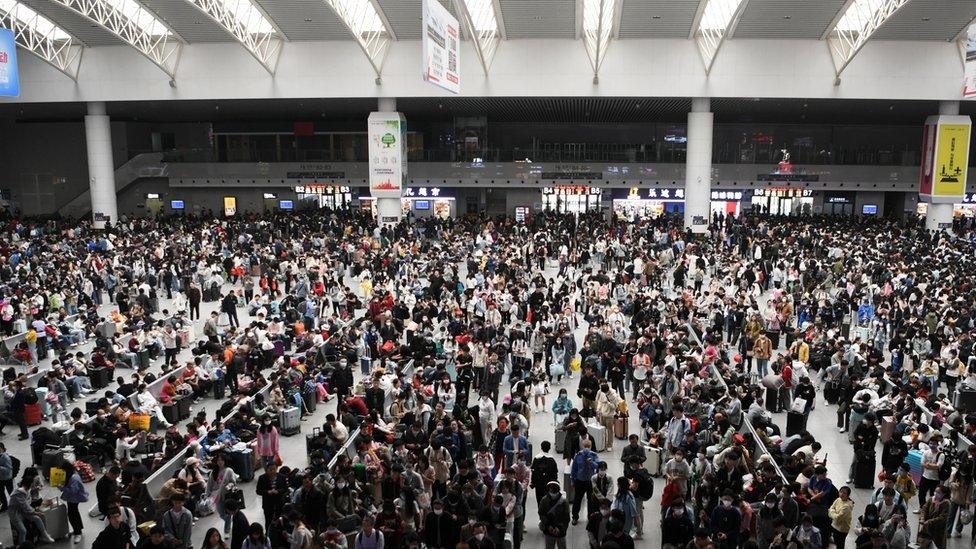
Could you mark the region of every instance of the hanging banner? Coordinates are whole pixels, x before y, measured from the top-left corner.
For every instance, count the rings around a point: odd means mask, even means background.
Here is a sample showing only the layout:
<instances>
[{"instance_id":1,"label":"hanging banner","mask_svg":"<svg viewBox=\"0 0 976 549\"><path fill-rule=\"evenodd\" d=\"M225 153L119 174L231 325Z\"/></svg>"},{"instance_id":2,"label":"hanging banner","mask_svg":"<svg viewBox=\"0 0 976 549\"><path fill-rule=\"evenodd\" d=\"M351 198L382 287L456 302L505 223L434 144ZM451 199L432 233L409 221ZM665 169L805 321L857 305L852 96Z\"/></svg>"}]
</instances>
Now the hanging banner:
<instances>
[{"instance_id":1,"label":"hanging banner","mask_svg":"<svg viewBox=\"0 0 976 549\"><path fill-rule=\"evenodd\" d=\"M952 203L961 202L965 195L968 167L971 126L971 119L967 116L954 116L942 115L927 118L923 140L923 154L920 181L920 194L924 201L938 203Z\"/></svg>"},{"instance_id":2,"label":"hanging banner","mask_svg":"<svg viewBox=\"0 0 976 549\"><path fill-rule=\"evenodd\" d=\"M407 177L406 122L402 114L393 112L373 112L368 119L369 184L372 197L401 197Z\"/></svg>"},{"instance_id":3,"label":"hanging banner","mask_svg":"<svg viewBox=\"0 0 976 549\"><path fill-rule=\"evenodd\" d=\"M964 42L965 56L965 80L963 93L964 97L976 97L976 23L969 26Z\"/></svg>"},{"instance_id":4,"label":"hanging banner","mask_svg":"<svg viewBox=\"0 0 976 549\"><path fill-rule=\"evenodd\" d=\"M439 0L424 0L422 7L422 28L423 32L422 55L424 61L423 76L424 80L456 94L460 92L460 30L458 22L442 4Z\"/></svg>"},{"instance_id":5,"label":"hanging banner","mask_svg":"<svg viewBox=\"0 0 976 549\"><path fill-rule=\"evenodd\" d=\"M13 31L6 29L0 29L0 96L15 97L19 96L19 76L15 38Z\"/></svg>"}]
</instances>

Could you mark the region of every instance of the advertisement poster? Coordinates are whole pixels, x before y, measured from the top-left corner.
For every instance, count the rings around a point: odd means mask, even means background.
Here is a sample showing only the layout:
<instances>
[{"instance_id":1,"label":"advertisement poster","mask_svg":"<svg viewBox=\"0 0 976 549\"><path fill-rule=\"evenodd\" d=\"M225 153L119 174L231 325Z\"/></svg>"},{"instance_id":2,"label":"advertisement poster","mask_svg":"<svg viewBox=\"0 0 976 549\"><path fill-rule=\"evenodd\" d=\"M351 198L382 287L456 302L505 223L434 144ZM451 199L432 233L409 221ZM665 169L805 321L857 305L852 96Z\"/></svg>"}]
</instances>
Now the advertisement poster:
<instances>
[{"instance_id":1,"label":"advertisement poster","mask_svg":"<svg viewBox=\"0 0 976 549\"><path fill-rule=\"evenodd\" d=\"M405 118L399 113L375 112L370 114L368 121L369 182L371 195L375 197L401 197L407 176L406 127Z\"/></svg>"},{"instance_id":2,"label":"advertisement poster","mask_svg":"<svg viewBox=\"0 0 976 549\"><path fill-rule=\"evenodd\" d=\"M14 33L9 29L0 29L0 96L15 97L19 96L19 74L18 70L16 46Z\"/></svg>"},{"instance_id":3,"label":"advertisement poster","mask_svg":"<svg viewBox=\"0 0 976 549\"><path fill-rule=\"evenodd\" d=\"M932 189L932 177L933 173L936 139L936 134L938 126L937 121L937 117L930 117L926 122L923 133L922 148L922 158L920 170L920 184L919 191L921 195L931 195Z\"/></svg>"},{"instance_id":4,"label":"advertisement poster","mask_svg":"<svg viewBox=\"0 0 976 549\"><path fill-rule=\"evenodd\" d=\"M422 9L423 35L422 45L423 69L424 80L454 93L460 93L460 30L458 22L438 0L424 0Z\"/></svg>"},{"instance_id":5,"label":"advertisement poster","mask_svg":"<svg viewBox=\"0 0 976 549\"><path fill-rule=\"evenodd\" d=\"M236 197L230 196L225 196L223 199L224 209L224 213L225 217L232 217L236 214L237 208Z\"/></svg>"},{"instance_id":6,"label":"advertisement poster","mask_svg":"<svg viewBox=\"0 0 976 549\"><path fill-rule=\"evenodd\" d=\"M964 49L966 57L965 64L965 70L964 97L976 97L976 23L969 27L966 35L964 39Z\"/></svg>"},{"instance_id":7,"label":"advertisement poster","mask_svg":"<svg viewBox=\"0 0 976 549\"><path fill-rule=\"evenodd\" d=\"M939 125L938 134L938 141L935 158L934 175L932 190L932 195L941 197L946 196L963 197L965 193L971 124L952 124L948 123Z\"/></svg>"}]
</instances>

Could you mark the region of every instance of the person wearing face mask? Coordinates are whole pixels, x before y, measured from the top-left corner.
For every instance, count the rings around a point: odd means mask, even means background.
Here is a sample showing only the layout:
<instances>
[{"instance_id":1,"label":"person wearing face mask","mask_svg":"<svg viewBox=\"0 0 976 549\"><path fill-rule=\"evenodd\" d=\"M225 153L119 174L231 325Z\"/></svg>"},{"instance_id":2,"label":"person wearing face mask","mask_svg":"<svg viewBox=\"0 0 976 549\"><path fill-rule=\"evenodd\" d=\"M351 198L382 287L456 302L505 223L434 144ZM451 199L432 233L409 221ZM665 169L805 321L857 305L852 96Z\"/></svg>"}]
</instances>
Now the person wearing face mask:
<instances>
[{"instance_id":1,"label":"person wearing face mask","mask_svg":"<svg viewBox=\"0 0 976 549\"><path fill-rule=\"evenodd\" d=\"M920 513L919 530L927 532L930 536L935 545L941 549L945 548L946 536L946 526L949 514L950 505L949 498L946 497L947 490L945 486L939 485L935 489L931 498L923 505Z\"/></svg>"},{"instance_id":2,"label":"person wearing face mask","mask_svg":"<svg viewBox=\"0 0 976 549\"><path fill-rule=\"evenodd\" d=\"M270 418L265 417L262 421L261 427L259 428L254 442L255 446L255 453L262 461L264 468L266 468L271 464L275 463L276 459L279 454L279 434L277 428L272 425Z\"/></svg>"},{"instance_id":3,"label":"person wearing face mask","mask_svg":"<svg viewBox=\"0 0 976 549\"><path fill-rule=\"evenodd\" d=\"M440 500L436 500L431 504L432 512L425 517L422 534L424 542L429 549L453 549L459 541L458 536L459 526L457 522L451 514L444 511L444 503Z\"/></svg>"},{"instance_id":4,"label":"person wearing face mask","mask_svg":"<svg viewBox=\"0 0 976 549\"><path fill-rule=\"evenodd\" d=\"M474 534L465 541L469 549L497 549L493 539L487 535L487 527L485 523L479 522L474 527Z\"/></svg>"},{"instance_id":5,"label":"person wearing face mask","mask_svg":"<svg viewBox=\"0 0 976 549\"><path fill-rule=\"evenodd\" d=\"M691 469L685 458L684 451L679 449L674 452L674 457L667 462L662 469L662 473L665 477L668 483L676 483L679 487L681 497L688 497L689 493L689 486L688 481L691 476Z\"/></svg>"},{"instance_id":6,"label":"person wearing face mask","mask_svg":"<svg viewBox=\"0 0 976 549\"><path fill-rule=\"evenodd\" d=\"M666 510L665 515L662 520L662 549L680 549L685 547L691 542L694 537L694 524L684 499L679 497L674 500Z\"/></svg>"},{"instance_id":7,"label":"person wearing face mask","mask_svg":"<svg viewBox=\"0 0 976 549\"><path fill-rule=\"evenodd\" d=\"M837 547L844 547L849 532L851 528L852 516L854 504L850 497L851 491L849 487L843 486L838 491L838 497L831 505L828 511L828 515L831 520L830 529L831 537Z\"/></svg>"},{"instance_id":8,"label":"person wearing face mask","mask_svg":"<svg viewBox=\"0 0 976 549\"><path fill-rule=\"evenodd\" d=\"M720 543L719 547L733 548L737 547L741 521L741 511L733 505L734 501L734 493L730 490L725 490L721 496L720 503L712 512L709 521L709 527L713 538Z\"/></svg>"},{"instance_id":9,"label":"person wearing face mask","mask_svg":"<svg viewBox=\"0 0 976 549\"><path fill-rule=\"evenodd\" d=\"M542 499L539 504L540 529L545 536L545 549L553 549L557 547L561 549L566 549L566 537L570 520L570 510L568 501L562 492L558 481L550 481L547 486L547 493Z\"/></svg>"},{"instance_id":10,"label":"person wearing face mask","mask_svg":"<svg viewBox=\"0 0 976 549\"><path fill-rule=\"evenodd\" d=\"M469 510L467 516L467 521L461 526L459 540L467 540L473 537L475 533L475 528L478 523L478 517L477 512L473 510Z\"/></svg>"},{"instance_id":11,"label":"person wearing face mask","mask_svg":"<svg viewBox=\"0 0 976 549\"><path fill-rule=\"evenodd\" d=\"M776 534L776 524L783 519L783 511L779 508L777 498L774 493L769 493L764 499L756 515L756 536L759 549L768 549Z\"/></svg>"},{"instance_id":12,"label":"person wearing face mask","mask_svg":"<svg viewBox=\"0 0 976 549\"><path fill-rule=\"evenodd\" d=\"M822 549L823 545L821 531L813 525L813 521L810 515L804 515L799 526L794 529L793 534L793 540L798 544L796 549Z\"/></svg>"},{"instance_id":13,"label":"person wearing face mask","mask_svg":"<svg viewBox=\"0 0 976 549\"><path fill-rule=\"evenodd\" d=\"M602 546L604 540L608 532L609 523L611 511L611 504L610 500L603 500L599 502L599 509L591 513L588 518L586 529L591 549L596 549Z\"/></svg>"},{"instance_id":14,"label":"person wearing face mask","mask_svg":"<svg viewBox=\"0 0 976 549\"><path fill-rule=\"evenodd\" d=\"M484 527L480 532L486 535L486 540L490 542L490 545L484 544L479 544L478 547L502 547L507 526L507 515L506 510L503 506L503 497L500 495L495 495L492 499L490 505L486 506L479 514L479 518ZM480 538L477 538L478 530L476 530L476 537L478 542L485 541ZM468 540L469 546L471 545L471 540Z\"/></svg>"}]
</instances>

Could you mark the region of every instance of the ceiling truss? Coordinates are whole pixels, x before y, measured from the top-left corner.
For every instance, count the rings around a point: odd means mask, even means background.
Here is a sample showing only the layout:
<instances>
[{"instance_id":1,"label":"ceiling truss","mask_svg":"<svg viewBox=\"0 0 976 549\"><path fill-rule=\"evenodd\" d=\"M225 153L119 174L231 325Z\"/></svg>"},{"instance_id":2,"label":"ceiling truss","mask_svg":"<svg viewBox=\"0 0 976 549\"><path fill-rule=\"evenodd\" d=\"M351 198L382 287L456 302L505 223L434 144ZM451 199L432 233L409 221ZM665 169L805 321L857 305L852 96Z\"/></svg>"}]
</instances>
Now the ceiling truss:
<instances>
[{"instance_id":1,"label":"ceiling truss","mask_svg":"<svg viewBox=\"0 0 976 549\"><path fill-rule=\"evenodd\" d=\"M466 33L471 38L480 63L487 77L495 53L502 39L499 25L497 0L455 0L455 5L457 12L460 16Z\"/></svg>"},{"instance_id":2,"label":"ceiling truss","mask_svg":"<svg viewBox=\"0 0 976 549\"><path fill-rule=\"evenodd\" d=\"M183 43L171 29L164 33L154 33L147 30L115 6L103 0L51 0L72 10L92 21L112 33L135 49L162 70L174 81L182 50Z\"/></svg>"},{"instance_id":3,"label":"ceiling truss","mask_svg":"<svg viewBox=\"0 0 976 549\"><path fill-rule=\"evenodd\" d=\"M875 32L879 29L899 10L912 0L881 0L872 12L861 14L862 24L857 28L844 26L845 17L850 17L849 10L864 10L873 5L870 0L855 0L848 5L847 11L839 20L827 37L827 42L835 69L835 85L840 85L840 76L870 39Z\"/></svg>"},{"instance_id":4,"label":"ceiling truss","mask_svg":"<svg viewBox=\"0 0 976 549\"><path fill-rule=\"evenodd\" d=\"M251 32L246 23L231 7L225 0L187 0L219 24L235 38L270 74L274 75L283 44L281 33L276 30L272 32ZM257 4L252 4L250 9L258 10ZM265 14L261 14L266 20L271 21Z\"/></svg>"},{"instance_id":5,"label":"ceiling truss","mask_svg":"<svg viewBox=\"0 0 976 549\"><path fill-rule=\"evenodd\" d=\"M0 27L10 29L14 34L16 45L38 57L73 80L77 80L84 47L75 37L71 36L66 39L55 39L53 35L55 31L65 32L54 25L45 34L29 21L23 21L16 16L15 11L19 4L15 3L8 9L0 8Z\"/></svg>"},{"instance_id":6,"label":"ceiling truss","mask_svg":"<svg viewBox=\"0 0 976 549\"><path fill-rule=\"evenodd\" d=\"M582 0L582 37L585 49L591 64L594 75L594 83L598 83L599 71L614 33L615 22L619 21L620 12L617 5L620 0Z\"/></svg>"},{"instance_id":7,"label":"ceiling truss","mask_svg":"<svg viewBox=\"0 0 976 549\"><path fill-rule=\"evenodd\" d=\"M728 37L733 35L736 27L749 0L702 0L695 18L695 24L693 28L694 38L704 65L706 75L708 75L722 46ZM721 24L714 24L717 20Z\"/></svg>"},{"instance_id":8,"label":"ceiling truss","mask_svg":"<svg viewBox=\"0 0 976 549\"><path fill-rule=\"evenodd\" d=\"M350 32L368 59L376 74L379 81L386 52L394 39L394 35L388 22L380 15L381 11L377 7L372 0L323 0L336 14Z\"/></svg>"}]
</instances>

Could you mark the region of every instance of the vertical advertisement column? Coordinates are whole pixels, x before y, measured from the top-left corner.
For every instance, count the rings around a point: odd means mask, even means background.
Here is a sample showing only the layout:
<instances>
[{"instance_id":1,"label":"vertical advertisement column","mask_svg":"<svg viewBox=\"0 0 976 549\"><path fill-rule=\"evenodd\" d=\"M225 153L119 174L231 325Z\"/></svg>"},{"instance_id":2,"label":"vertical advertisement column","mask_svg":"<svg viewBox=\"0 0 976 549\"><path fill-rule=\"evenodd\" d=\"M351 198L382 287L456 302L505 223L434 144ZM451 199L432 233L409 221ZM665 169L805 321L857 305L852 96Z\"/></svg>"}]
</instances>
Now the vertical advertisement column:
<instances>
[{"instance_id":1,"label":"vertical advertisement column","mask_svg":"<svg viewBox=\"0 0 976 549\"><path fill-rule=\"evenodd\" d=\"M85 117L86 140L93 225L97 229L104 229L107 223L116 223L118 219L113 153L112 149L110 120L106 113L104 103L96 102L88 104L88 113Z\"/></svg>"},{"instance_id":2,"label":"vertical advertisement column","mask_svg":"<svg viewBox=\"0 0 976 549\"><path fill-rule=\"evenodd\" d=\"M684 225L697 235L706 232L710 217L712 158L713 113L710 112L710 100L706 98L693 98L692 111L688 116L685 197Z\"/></svg>"},{"instance_id":3,"label":"vertical advertisement column","mask_svg":"<svg viewBox=\"0 0 976 549\"><path fill-rule=\"evenodd\" d=\"M399 112L375 112L370 114L368 122L369 182L371 195L377 199L377 223L384 227L396 225L402 216L401 196L406 185L407 177L406 126L405 118Z\"/></svg>"},{"instance_id":4,"label":"vertical advertisement column","mask_svg":"<svg viewBox=\"0 0 976 549\"><path fill-rule=\"evenodd\" d=\"M929 116L926 122L923 134L922 149L922 164L920 168L920 200L929 204L926 215L926 228L932 232L951 228L954 204L963 202L965 196L972 121L968 116L950 115Z\"/></svg>"}]
</instances>

